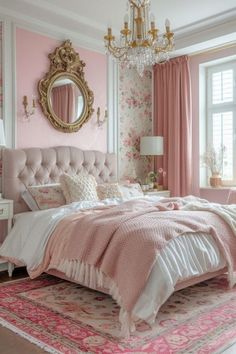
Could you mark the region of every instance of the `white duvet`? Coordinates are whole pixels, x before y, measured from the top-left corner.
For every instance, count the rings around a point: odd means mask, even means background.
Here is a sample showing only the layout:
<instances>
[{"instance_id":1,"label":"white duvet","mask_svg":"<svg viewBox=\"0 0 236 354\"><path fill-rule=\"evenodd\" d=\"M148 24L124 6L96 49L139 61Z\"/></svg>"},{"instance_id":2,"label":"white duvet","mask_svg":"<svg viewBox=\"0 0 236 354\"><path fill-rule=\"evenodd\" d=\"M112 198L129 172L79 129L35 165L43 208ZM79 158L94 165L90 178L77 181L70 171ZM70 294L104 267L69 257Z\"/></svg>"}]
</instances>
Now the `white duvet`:
<instances>
[{"instance_id":1,"label":"white duvet","mask_svg":"<svg viewBox=\"0 0 236 354\"><path fill-rule=\"evenodd\" d=\"M152 324L160 307L173 292L176 284L189 278L195 276L199 276L208 272L214 272L225 267L226 263L223 257L220 253L212 237L206 234L188 234L188 236L182 236L171 241L166 248L161 251L153 268L146 286L138 300L132 313L132 318L140 318ZM16 259L25 265L28 270L32 270L38 266L42 260L47 243L51 233L62 218L82 209L91 208L102 205L112 205L122 203L119 199L104 200L106 201L92 202L85 201L71 204L63 207L41 211L23 213L15 216L15 221L14 226L6 239L0 249L0 256ZM156 200L160 198L154 196L147 199Z\"/></svg>"}]
</instances>

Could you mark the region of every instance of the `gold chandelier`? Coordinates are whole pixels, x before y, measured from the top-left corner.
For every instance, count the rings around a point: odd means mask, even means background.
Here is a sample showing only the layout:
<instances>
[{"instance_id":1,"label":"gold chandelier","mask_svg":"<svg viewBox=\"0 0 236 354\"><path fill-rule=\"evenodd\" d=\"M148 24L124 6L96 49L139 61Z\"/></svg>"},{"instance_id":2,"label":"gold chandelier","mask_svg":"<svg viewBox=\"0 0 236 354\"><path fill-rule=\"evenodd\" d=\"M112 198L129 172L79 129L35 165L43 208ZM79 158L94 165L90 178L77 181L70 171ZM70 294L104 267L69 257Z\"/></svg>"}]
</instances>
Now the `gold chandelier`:
<instances>
[{"instance_id":1,"label":"gold chandelier","mask_svg":"<svg viewBox=\"0 0 236 354\"><path fill-rule=\"evenodd\" d=\"M135 67L140 75L142 76L145 67L156 63L165 61L169 59L169 52L173 50L174 46L174 33L170 31L170 23L168 19L165 21L166 32L160 36L159 31L155 26L155 20L153 14L150 15L150 0L128 0L128 4L130 13L130 16L126 15L124 19L124 26L120 33L120 39L119 43L116 43L115 38L112 33L112 29L108 27L108 32L104 37L105 43L108 53L121 62L123 62L129 67Z\"/></svg>"}]
</instances>

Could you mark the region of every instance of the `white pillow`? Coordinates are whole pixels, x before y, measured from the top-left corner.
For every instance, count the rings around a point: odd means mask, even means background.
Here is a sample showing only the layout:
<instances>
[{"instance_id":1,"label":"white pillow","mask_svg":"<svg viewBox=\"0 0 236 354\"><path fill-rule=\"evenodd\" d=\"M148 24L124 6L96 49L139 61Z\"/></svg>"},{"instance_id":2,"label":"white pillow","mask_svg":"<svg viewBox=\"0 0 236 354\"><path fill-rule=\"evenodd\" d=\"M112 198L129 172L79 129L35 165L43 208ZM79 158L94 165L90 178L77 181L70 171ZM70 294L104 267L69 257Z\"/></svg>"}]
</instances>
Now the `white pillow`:
<instances>
[{"instance_id":1,"label":"white pillow","mask_svg":"<svg viewBox=\"0 0 236 354\"><path fill-rule=\"evenodd\" d=\"M97 183L95 179L92 175L87 174L87 175L81 173L81 174L77 175L73 175L71 176L67 174L61 174L60 179L61 187L67 203L71 203L76 201L93 200L98 200L98 197L96 189Z\"/></svg>"},{"instance_id":2,"label":"white pillow","mask_svg":"<svg viewBox=\"0 0 236 354\"><path fill-rule=\"evenodd\" d=\"M131 183L127 184L119 184L119 189L121 193L123 198L127 199L137 197L144 196L143 192L139 183Z\"/></svg>"}]
</instances>

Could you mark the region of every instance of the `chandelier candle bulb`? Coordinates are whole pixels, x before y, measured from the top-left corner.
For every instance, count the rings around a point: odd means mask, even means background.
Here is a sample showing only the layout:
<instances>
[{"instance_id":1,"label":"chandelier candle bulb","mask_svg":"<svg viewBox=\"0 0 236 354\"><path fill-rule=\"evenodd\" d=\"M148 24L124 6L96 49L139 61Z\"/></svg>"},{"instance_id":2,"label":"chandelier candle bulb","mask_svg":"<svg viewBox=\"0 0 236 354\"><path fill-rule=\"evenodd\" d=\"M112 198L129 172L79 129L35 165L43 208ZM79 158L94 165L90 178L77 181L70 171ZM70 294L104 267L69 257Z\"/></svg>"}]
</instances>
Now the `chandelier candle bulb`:
<instances>
[{"instance_id":1,"label":"chandelier candle bulb","mask_svg":"<svg viewBox=\"0 0 236 354\"><path fill-rule=\"evenodd\" d=\"M166 32L170 32L170 23L169 19L166 19L165 23L166 31Z\"/></svg>"},{"instance_id":2,"label":"chandelier candle bulb","mask_svg":"<svg viewBox=\"0 0 236 354\"><path fill-rule=\"evenodd\" d=\"M155 30L155 17L153 13L150 14L151 29L151 30Z\"/></svg>"},{"instance_id":3,"label":"chandelier candle bulb","mask_svg":"<svg viewBox=\"0 0 236 354\"><path fill-rule=\"evenodd\" d=\"M128 28L129 17L127 13L124 17L124 27L127 28Z\"/></svg>"},{"instance_id":4,"label":"chandelier candle bulb","mask_svg":"<svg viewBox=\"0 0 236 354\"><path fill-rule=\"evenodd\" d=\"M150 16L150 20L151 22L155 22L155 17L153 13L151 13Z\"/></svg>"}]
</instances>

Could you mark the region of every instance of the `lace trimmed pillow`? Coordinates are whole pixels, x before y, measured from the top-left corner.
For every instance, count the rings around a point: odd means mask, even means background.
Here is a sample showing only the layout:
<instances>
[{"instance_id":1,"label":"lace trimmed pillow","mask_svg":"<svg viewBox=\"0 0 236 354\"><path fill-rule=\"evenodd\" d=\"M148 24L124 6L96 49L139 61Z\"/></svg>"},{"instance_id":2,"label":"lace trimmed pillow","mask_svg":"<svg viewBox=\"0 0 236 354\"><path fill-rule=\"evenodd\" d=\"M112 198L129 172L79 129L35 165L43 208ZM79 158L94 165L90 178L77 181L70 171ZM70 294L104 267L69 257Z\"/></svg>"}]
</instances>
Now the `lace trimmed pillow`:
<instances>
[{"instance_id":1,"label":"lace trimmed pillow","mask_svg":"<svg viewBox=\"0 0 236 354\"><path fill-rule=\"evenodd\" d=\"M67 203L71 203L76 201L93 200L98 200L98 197L96 189L97 183L95 179L92 175L88 174L83 174L73 175L71 176L67 174L61 174L60 179L61 187Z\"/></svg>"},{"instance_id":2,"label":"lace trimmed pillow","mask_svg":"<svg viewBox=\"0 0 236 354\"><path fill-rule=\"evenodd\" d=\"M144 196L143 192L139 183L131 183L127 184L119 184L119 189L121 193L123 198L127 199L137 197Z\"/></svg>"},{"instance_id":3,"label":"lace trimmed pillow","mask_svg":"<svg viewBox=\"0 0 236 354\"><path fill-rule=\"evenodd\" d=\"M22 197L23 199L32 211L39 210L43 210L53 208L55 208L66 204L66 201L61 188L60 184L51 184L49 185L44 185L30 186L22 193Z\"/></svg>"},{"instance_id":4,"label":"lace trimmed pillow","mask_svg":"<svg viewBox=\"0 0 236 354\"><path fill-rule=\"evenodd\" d=\"M119 189L119 187L118 183L106 183L102 184L98 184L97 187L97 194L99 199L102 200L109 198L122 198L122 195Z\"/></svg>"}]
</instances>

